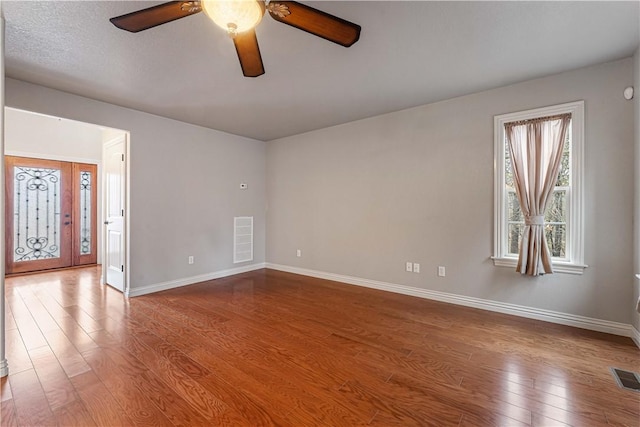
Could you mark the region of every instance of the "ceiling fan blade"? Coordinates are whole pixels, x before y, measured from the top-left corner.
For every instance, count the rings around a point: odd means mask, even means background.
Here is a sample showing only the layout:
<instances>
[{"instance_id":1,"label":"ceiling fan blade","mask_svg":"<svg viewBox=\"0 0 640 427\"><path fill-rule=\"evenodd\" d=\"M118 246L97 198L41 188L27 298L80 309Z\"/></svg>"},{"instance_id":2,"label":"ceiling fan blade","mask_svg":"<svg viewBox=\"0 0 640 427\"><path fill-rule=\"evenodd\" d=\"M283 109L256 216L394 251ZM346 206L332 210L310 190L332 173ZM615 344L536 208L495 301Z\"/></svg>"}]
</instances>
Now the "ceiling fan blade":
<instances>
[{"instance_id":1,"label":"ceiling fan blade","mask_svg":"<svg viewBox=\"0 0 640 427\"><path fill-rule=\"evenodd\" d=\"M118 28L135 33L188 16L198 13L202 10L199 1L172 1L109 19Z\"/></svg>"},{"instance_id":2,"label":"ceiling fan blade","mask_svg":"<svg viewBox=\"0 0 640 427\"><path fill-rule=\"evenodd\" d=\"M294 1L285 1L273 0L268 4L268 9L271 17L278 21L297 28L346 47L350 46L357 42L360 36L361 26Z\"/></svg>"},{"instance_id":3,"label":"ceiling fan blade","mask_svg":"<svg viewBox=\"0 0 640 427\"><path fill-rule=\"evenodd\" d=\"M255 30L251 30L237 35L233 38L234 43L244 76L247 77L256 77L261 75L265 72L256 35Z\"/></svg>"}]
</instances>

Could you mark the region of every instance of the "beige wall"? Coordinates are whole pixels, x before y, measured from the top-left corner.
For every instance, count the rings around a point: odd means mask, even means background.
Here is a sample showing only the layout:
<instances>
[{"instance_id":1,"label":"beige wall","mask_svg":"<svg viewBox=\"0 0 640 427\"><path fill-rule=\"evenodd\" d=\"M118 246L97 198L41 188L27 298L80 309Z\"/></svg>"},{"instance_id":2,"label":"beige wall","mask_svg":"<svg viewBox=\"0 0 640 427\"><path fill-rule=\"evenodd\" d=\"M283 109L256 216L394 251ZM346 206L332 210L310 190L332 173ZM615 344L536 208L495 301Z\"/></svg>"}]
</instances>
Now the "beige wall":
<instances>
[{"instance_id":1,"label":"beige wall","mask_svg":"<svg viewBox=\"0 0 640 427\"><path fill-rule=\"evenodd\" d=\"M632 297L633 139L633 104L622 99L622 90L633 82L633 59L625 59L467 96L269 142L267 150L267 190L268 195L267 262L544 309L630 324L631 320L629 308ZM493 236L493 115L584 99L586 123L585 178L586 235L585 260L589 267L582 276L558 274L535 278L522 277L511 269L495 267L491 260ZM404 272L405 261L421 263L421 274ZM447 268L446 278L436 277L439 264ZM302 249L302 257L296 257L296 249Z\"/></svg>"},{"instance_id":2,"label":"beige wall","mask_svg":"<svg viewBox=\"0 0 640 427\"><path fill-rule=\"evenodd\" d=\"M130 285L132 290L234 268L246 264L233 264L233 216L254 215L254 263L264 262L265 208L265 143L140 112L7 78L5 92L6 106L130 131L131 204ZM248 190L239 190L239 182L248 182ZM192 254L195 258L195 264L187 265L187 258Z\"/></svg>"}]
</instances>

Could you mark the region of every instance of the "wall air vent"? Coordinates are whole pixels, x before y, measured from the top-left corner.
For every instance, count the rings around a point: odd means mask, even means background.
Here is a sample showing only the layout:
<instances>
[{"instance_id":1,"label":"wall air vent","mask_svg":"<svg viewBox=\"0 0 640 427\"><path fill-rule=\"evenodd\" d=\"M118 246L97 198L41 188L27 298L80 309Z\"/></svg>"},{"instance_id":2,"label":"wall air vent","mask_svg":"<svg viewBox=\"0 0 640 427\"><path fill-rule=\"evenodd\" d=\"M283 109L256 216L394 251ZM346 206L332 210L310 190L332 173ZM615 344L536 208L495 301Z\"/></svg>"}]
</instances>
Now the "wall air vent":
<instances>
[{"instance_id":1,"label":"wall air vent","mask_svg":"<svg viewBox=\"0 0 640 427\"><path fill-rule=\"evenodd\" d=\"M236 263L251 261L253 260L253 217L234 217L234 257L233 262Z\"/></svg>"}]
</instances>

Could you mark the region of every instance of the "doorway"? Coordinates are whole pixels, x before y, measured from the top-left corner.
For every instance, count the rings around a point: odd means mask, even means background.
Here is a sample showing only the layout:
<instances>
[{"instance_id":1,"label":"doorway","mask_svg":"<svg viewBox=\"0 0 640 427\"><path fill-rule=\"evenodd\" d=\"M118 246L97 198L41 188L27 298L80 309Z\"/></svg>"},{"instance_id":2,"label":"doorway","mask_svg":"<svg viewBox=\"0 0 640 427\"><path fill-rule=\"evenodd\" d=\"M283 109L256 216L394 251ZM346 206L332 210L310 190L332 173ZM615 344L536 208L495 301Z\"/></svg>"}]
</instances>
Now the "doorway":
<instances>
[{"instance_id":1,"label":"doorway","mask_svg":"<svg viewBox=\"0 0 640 427\"><path fill-rule=\"evenodd\" d=\"M120 277L108 277L104 274L102 282L128 294L129 235L128 206L129 175L128 171L129 133L123 130L21 110L5 106L5 121L4 156L36 158L59 162L77 163L79 168L74 172L72 165L71 180L82 186L80 179L83 172L88 172L79 165L89 165L95 167L90 178L96 177L89 185L94 184L95 198L90 198L91 203L95 200L97 206L76 197L75 205L70 195L71 207L64 211L59 210L63 221L67 212L69 224L59 223L57 230L62 240L64 233L81 236L83 229L95 230L95 238L81 239L72 239L76 246L68 251L72 265L87 265L91 263L103 266L101 270L105 273L107 262L107 241L108 226L104 224L108 213L112 211L107 196L106 147L113 144L116 139L123 142L118 146L122 153L118 174L121 180L121 196L119 208L122 225L120 251L111 255L117 255ZM95 212L89 227L82 227L83 211L88 219ZM9 234L8 214L5 229L5 248ZM87 257L96 255L95 262ZM5 195L10 191L5 185ZM67 173L63 167L59 173ZM45 268L58 268L54 265ZM39 246L44 242L35 242ZM71 230L66 232L65 226ZM49 228L53 227L50 220Z\"/></svg>"},{"instance_id":2,"label":"doorway","mask_svg":"<svg viewBox=\"0 0 640 427\"><path fill-rule=\"evenodd\" d=\"M23 157L5 156L5 175L6 191L5 196L6 216L6 258L5 262L7 274L31 272L59 268L92 264L97 263L97 165Z\"/></svg>"}]
</instances>

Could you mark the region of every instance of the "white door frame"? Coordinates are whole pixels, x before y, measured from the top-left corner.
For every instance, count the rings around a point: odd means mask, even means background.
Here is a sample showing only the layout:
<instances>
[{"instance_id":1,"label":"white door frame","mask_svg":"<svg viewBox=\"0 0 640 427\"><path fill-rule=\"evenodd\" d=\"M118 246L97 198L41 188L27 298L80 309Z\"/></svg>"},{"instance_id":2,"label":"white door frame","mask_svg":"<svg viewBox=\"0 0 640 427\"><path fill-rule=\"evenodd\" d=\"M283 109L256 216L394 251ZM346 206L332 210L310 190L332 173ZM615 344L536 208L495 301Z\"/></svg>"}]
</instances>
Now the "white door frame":
<instances>
[{"instance_id":1,"label":"white door frame","mask_svg":"<svg viewBox=\"0 0 640 427\"><path fill-rule=\"evenodd\" d=\"M0 262L0 377L6 377L9 373L9 369L6 357L5 344L5 284L4 279L5 273L4 262ZM4 50L5 21L2 9L2 1L0 1L0 150L4 155L4 108L5 104L4 91L4 83L5 79L4 64L5 48ZM4 162L0 162L0 186L2 189L0 193L0 259L4 260L5 256L5 214L4 198L5 193Z\"/></svg>"},{"instance_id":2,"label":"white door frame","mask_svg":"<svg viewBox=\"0 0 640 427\"><path fill-rule=\"evenodd\" d=\"M124 279L123 288L125 297L129 297L130 291L130 237L129 237L130 223L130 133L126 131L122 131L124 136L125 164L125 181L124 214L123 235L124 241ZM102 240L103 265L101 283L106 284L106 276L107 272L104 266L106 257L107 245L106 227L100 223ZM102 191L102 218L107 218L107 210L106 191ZM109 145L119 141L122 135L119 135L103 143L103 165L104 163L104 149ZM104 166L102 169L102 188L106 188L106 174Z\"/></svg>"}]
</instances>

